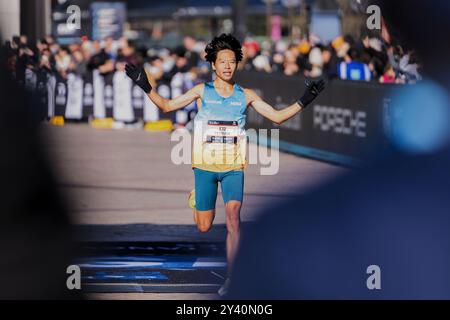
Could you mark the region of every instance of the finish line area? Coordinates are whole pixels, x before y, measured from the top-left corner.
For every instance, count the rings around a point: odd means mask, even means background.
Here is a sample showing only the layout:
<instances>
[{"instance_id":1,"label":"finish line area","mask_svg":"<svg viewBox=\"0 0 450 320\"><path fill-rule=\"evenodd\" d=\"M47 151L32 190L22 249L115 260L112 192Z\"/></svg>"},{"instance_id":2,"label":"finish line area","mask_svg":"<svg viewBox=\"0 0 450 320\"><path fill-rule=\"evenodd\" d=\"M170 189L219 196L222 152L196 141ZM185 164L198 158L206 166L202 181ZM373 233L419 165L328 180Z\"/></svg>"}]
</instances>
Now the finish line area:
<instances>
[{"instance_id":1,"label":"finish line area","mask_svg":"<svg viewBox=\"0 0 450 320\"><path fill-rule=\"evenodd\" d=\"M194 184L194 176L190 165L175 165L170 158L172 146L168 132L157 133L138 130L102 130L93 128L86 124L67 124L61 127L45 125L47 152L53 155L59 188L70 200L70 213L80 254L74 257L74 262L81 267L82 290L90 299L218 299L217 290L223 283L226 273L226 252L225 247L226 231L224 206L220 190L217 198L215 222L210 232L200 233L194 223L192 210L188 206L188 195ZM280 152L279 172L273 176L260 176L260 165L249 165L246 171L244 191L245 198L241 214L243 228L254 220L272 203L291 199L300 194L293 194L291 190L299 190L303 193L348 171L349 169Z\"/></svg>"},{"instance_id":2,"label":"finish line area","mask_svg":"<svg viewBox=\"0 0 450 320\"><path fill-rule=\"evenodd\" d=\"M216 293L224 280L226 271L225 243L85 243L82 247L83 257L75 261L82 271L82 292L111 293L130 293L134 292L149 293Z\"/></svg>"}]
</instances>

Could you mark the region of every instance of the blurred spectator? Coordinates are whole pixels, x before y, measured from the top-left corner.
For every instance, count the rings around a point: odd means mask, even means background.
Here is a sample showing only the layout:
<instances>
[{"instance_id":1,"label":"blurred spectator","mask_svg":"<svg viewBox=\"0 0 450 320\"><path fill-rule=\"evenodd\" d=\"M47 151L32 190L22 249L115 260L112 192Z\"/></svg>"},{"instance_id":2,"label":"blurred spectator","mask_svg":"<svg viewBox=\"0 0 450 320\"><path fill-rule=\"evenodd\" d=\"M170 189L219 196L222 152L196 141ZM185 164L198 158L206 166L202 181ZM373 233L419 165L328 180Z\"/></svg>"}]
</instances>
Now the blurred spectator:
<instances>
[{"instance_id":1,"label":"blurred spectator","mask_svg":"<svg viewBox=\"0 0 450 320\"><path fill-rule=\"evenodd\" d=\"M45 136L39 127L40 117L35 117L43 107L35 97L11 80L10 75L15 72L14 61L18 58L11 45L18 47L19 42L0 48L0 99L2 103L0 110L0 147L2 151L0 166L2 181L0 208L0 250L2 254L2 261L0 265L0 299L60 299L81 298L77 290L71 291L66 288L66 270L73 260L72 254L76 248L74 242L66 195L62 195L54 173L55 166L51 161L44 142ZM5 57L7 62L5 71Z\"/></svg>"},{"instance_id":2,"label":"blurred spectator","mask_svg":"<svg viewBox=\"0 0 450 320\"><path fill-rule=\"evenodd\" d=\"M299 70L299 66L297 63L297 57L293 51L292 50L288 50L285 55L284 64L283 63L284 69L284 74L288 76L290 76L298 74L300 69Z\"/></svg>"},{"instance_id":3,"label":"blurred spectator","mask_svg":"<svg viewBox=\"0 0 450 320\"><path fill-rule=\"evenodd\" d=\"M331 79L339 77L338 76L338 66L342 60L338 57L336 52L332 46L330 45L331 46L324 47L322 50L323 70L323 74L327 77Z\"/></svg>"},{"instance_id":4,"label":"blurred spectator","mask_svg":"<svg viewBox=\"0 0 450 320\"><path fill-rule=\"evenodd\" d=\"M195 39L191 37L187 36L188 37L184 37L183 42L184 47L186 51L185 56L187 60L187 65L188 69L192 68L197 67L198 63L199 63L200 57L197 51L196 44L197 43Z\"/></svg>"},{"instance_id":5,"label":"blurred spectator","mask_svg":"<svg viewBox=\"0 0 450 320\"><path fill-rule=\"evenodd\" d=\"M51 72L56 70L56 62L54 58L51 54L51 51L48 49L44 49L42 52L40 61L39 66L39 68L46 71Z\"/></svg>"},{"instance_id":6,"label":"blurred spectator","mask_svg":"<svg viewBox=\"0 0 450 320\"><path fill-rule=\"evenodd\" d=\"M278 73L282 73L283 71L284 60L284 56L282 53L278 53L278 52L273 55L272 64L272 72Z\"/></svg>"},{"instance_id":7,"label":"blurred spectator","mask_svg":"<svg viewBox=\"0 0 450 320\"><path fill-rule=\"evenodd\" d=\"M138 63L138 59L135 52L135 47L132 45L128 44L120 50L119 49L118 59L125 62L130 63L136 64Z\"/></svg>"},{"instance_id":8,"label":"blurred spectator","mask_svg":"<svg viewBox=\"0 0 450 320\"><path fill-rule=\"evenodd\" d=\"M339 75L340 79L346 80L367 81L372 80L372 74L370 69L368 65L360 61L361 57L359 52L355 48L351 48L348 53L345 57L343 62L340 63L339 68Z\"/></svg>"},{"instance_id":9,"label":"blurred spectator","mask_svg":"<svg viewBox=\"0 0 450 320\"><path fill-rule=\"evenodd\" d=\"M269 59L267 56L263 55L257 55L253 60L253 66L255 71L263 71L269 73L271 72L271 68Z\"/></svg>"},{"instance_id":10,"label":"blurred spectator","mask_svg":"<svg viewBox=\"0 0 450 320\"><path fill-rule=\"evenodd\" d=\"M243 44L243 54L244 56L242 61L240 64L240 69L242 69L248 71L254 70L254 68L253 61L258 54L260 50L260 46L259 46L258 42L252 40L250 41L245 41Z\"/></svg>"},{"instance_id":11,"label":"blurred spectator","mask_svg":"<svg viewBox=\"0 0 450 320\"><path fill-rule=\"evenodd\" d=\"M64 77L66 77L71 61L71 56L69 55L69 51L66 47L62 47L59 51L55 58L56 62L56 68L59 73Z\"/></svg>"},{"instance_id":12,"label":"blurred spectator","mask_svg":"<svg viewBox=\"0 0 450 320\"><path fill-rule=\"evenodd\" d=\"M118 58L117 53L117 46L115 43L113 38L109 36L104 41L103 47L105 52L111 60L115 60ZM126 42L126 43L128 47L128 42Z\"/></svg>"},{"instance_id":13,"label":"blurred spectator","mask_svg":"<svg viewBox=\"0 0 450 320\"><path fill-rule=\"evenodd\" d=\"M171 79L175 74L180 73L184 73L188 71L189 69L188 60L186 56L186 50L182 47L178 47L173 51L172 55L174 59L174 64L170 70L171 71L164 73L164 77Z\"/></svg>"},{"instance_id":14,"label":"blurred spectator","mask_svg":"<svg viewBox=\"0 0 450 320\"><path fill-rule=\"evenodd\" d=\"M450 300L450 243L449 188L450 172L449 168L450 150L448 143L448 131L444 131L445 143L432 150L394 150L377 156L368 166L352 172L306 194L299 187L291 201L273 204L260 219L244 231L232 278L229 299L308 299L334 299L381 300L396 299L427 300L431 299ZM427 76L434 80L427 85L408 88L401 93L404 111L402 117L411 124L408 131L413 136L427 135L427 126L436 127L436 109L448 110L449 85L446 60L450 49L445 39L449 23L447 18L450 8L446 2L413 0L407 4L416 9L399 16L399 8L403 8L404 1L380 0L384 14L416 45L428 68ZM396 81L401 59L412 75L416 70L414 55L407 60L398 47L387 48L392 62L386 67L385 80ZM377 266L381 285L377 291L370 285L370 268ZM439 106L432 111L422 112L422 105ZM444 117L442 126L447 128L448 117ZM352 43L347 46L359 50ZM343 42L334 48L343 48Z\"/></svg>"},{"instance_id":15,"label":"blurred spectator","mask_svg":"<svg viewBox=\"0 0 450 320\"><path fill-rule=\"evenodd\" d=\"M73 52L73 56L70 65L70 70L72 71L79 76L84 77L86 74L88 69L87 66L87 62L84 58L83 54L80 50L76 50L78 51Z\"/></svg>"},{"instance_id":16,"label":"blurred spectator","mask_svg":"<svg viewBox=\"0 0 450 320\"><path fill-rule=\"evenodd\" d=\"M89 62L88 65L90 69L97 69L101 72L99 73L105 74L114 70L114 64L110 57L105 51L106 50L102 49L99 41L94 41L92 45L93 45L93 51L94 53Z\"/></svg>"},{"instance_id":17,"label":"blurred spectator","mask_svg":"<svg viewBox=\"0 0 450 320\"><path fill-rule=\"evenodd\" d=\"M312 49L309 55L309 62L311 66L311 71L309 72L309 76L314 78L322 76L323 72L323 65L324 65L322 52L320 48L318 47L314 47L316 48Z\"/></svg>"},{"instance_id":18,"label":"blurred spectator","mask_svg":"<svg viewBox=\"0 0 450 320\"><path fill-rule=\"evenodd\" d=\"M304 72L302 73L307 76L311 70L313 68L312 67L309 61L309 53L311 52L312 48L312 47L308 41L304 40L298 45L293 44L289 47L288 51L292 53L296 58L296 62L298 65L300 72Z\"/></svg>"},{"instance_id":19,"label":"blurred spectator","mask_svg":"<svg viewBox=\"0 0 450 320\"><path fill-rule=\"evenodd\" d=\"M407 82L412 82L417 81L421 79L421 77L418 71L419 67L418 62L417 64L417 59L414 52L410 52L402 57L399 62L400 78Z\"/></svg>"},{"instance_id":20,"label":"blurred spectator","mask_svg":"<svg viewBox=\"0 0 450 320\"><path fill-rule=\"evenodd\" d=\"M152 56L149 60L149 62L145 64L145 68L147 72L148 75L150 75L150 78L152 86L156 84L155 81L157 81L161 78L164 73L163 65L163 61L160 57L156 56Z\"/></svg>"},{"instance_id":21,"label":"blurred spectator","mask_svg":"<svg viewBox=\"0 0 450 320\"><path fill-rule=\"evenodd\" d=\"M390 65L388 65L382 77L381 75L379 82L388 84L391 83L395 83L396 81L396 75L394 70L392 66Z\"/></svg>"}]
</instances>

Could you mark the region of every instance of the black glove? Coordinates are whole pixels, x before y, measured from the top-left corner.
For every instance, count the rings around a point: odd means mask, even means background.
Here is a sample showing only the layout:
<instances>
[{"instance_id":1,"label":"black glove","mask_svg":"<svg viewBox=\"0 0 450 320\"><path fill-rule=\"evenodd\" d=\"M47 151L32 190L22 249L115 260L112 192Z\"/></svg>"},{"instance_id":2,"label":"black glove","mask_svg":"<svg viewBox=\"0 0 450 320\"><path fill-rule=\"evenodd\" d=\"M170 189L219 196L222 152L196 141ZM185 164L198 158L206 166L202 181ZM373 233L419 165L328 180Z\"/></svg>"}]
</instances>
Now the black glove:
<instances>
[{"instance_id":1,"label":"black glove","mask_svg":"<svg viewBox=\"0 0 450 320\"><path fill-rule=\"evenodd\" d=\"M298 101L298 102L302 107L303 109L306 108L309 104L314 101L324 89L325 88L325 84L324 80L321 80L315 81L307 79L306 81L305 79L306 90L303 95Z\"/></svg>"},{"instance_id":2,"label":"black glove","mask_svg":"<svg viewBox=\"0 0 450 320\"><path fill-rule=\"evenodd\" d=\"M131 78L134 83L139 86L142 90L148 94L152 89L152 87L149 82L146 74L144 69L141 67L136 67L135 65L131 64L126 64L125 68L127 76Z\"/></svg>"}]
</instances>

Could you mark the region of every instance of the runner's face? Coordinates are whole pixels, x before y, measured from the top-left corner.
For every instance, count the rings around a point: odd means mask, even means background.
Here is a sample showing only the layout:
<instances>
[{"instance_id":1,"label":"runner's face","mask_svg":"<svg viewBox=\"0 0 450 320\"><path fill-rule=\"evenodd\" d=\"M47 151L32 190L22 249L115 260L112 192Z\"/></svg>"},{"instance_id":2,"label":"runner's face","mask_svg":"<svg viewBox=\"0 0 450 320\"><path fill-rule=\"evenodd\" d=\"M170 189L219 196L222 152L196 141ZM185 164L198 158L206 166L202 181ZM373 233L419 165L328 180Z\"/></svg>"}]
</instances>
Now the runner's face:
<instances>
[{"instance_id":1,"label":"runner's face","mask_svg":"<svg viewBox=\"0 0 450 320\"><path fill-rule=\"evenodd\" d=\"M235 54L232 50L226 49L218 52L216 60L213 64L213 69L218 77L225 81L230 81L233 77L237 67L237 63Z\"/></svg>"}]
</instances>

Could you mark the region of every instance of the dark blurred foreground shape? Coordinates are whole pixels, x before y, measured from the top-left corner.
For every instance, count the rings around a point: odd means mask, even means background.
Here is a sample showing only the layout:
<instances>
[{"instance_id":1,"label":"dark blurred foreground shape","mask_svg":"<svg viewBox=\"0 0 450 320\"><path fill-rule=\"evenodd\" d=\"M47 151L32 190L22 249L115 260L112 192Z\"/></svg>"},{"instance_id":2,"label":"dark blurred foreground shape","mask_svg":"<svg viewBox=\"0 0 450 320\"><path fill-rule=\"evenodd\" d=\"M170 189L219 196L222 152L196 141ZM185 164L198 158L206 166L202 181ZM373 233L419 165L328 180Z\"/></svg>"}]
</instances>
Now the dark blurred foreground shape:
<instances>
[{"instance_id":1,"label":"dark blurred foreground shape","mask_svg":"<svg viewBox=\"0 0 450 320\"><path fill-rule=\"evenodd\" d=\"M33 97L16 84L5 69L5 60L8 54L2 48L0 60L0 174L1 178L0 201L0 299L63 299L79 297L66 287L66 270L70 263L73 252L69 219L63 200L57 189L48 156L43 151L42 135L39 129L39 120L42 108Z\"/></svg>"},{"instance_id":2,"label":"dark blurred foreground shape","mask_svg":"<svg viewBox=\"0 0 450 320\"><path fill-rule=\"evenodd\" d=\"M431 154L411 154L396 152L362 170L354 172L289 203L274 203L263 218L254 226L243 231L242 243L233 274L229 298L236 299L450 299L450 148L444 147ZM403 35L405 41L418 50L428 76L450 92L448 55L450 43L448 39L450 4L445 1L386 1L378 2L392 31ZM373 265L379 266L381 271L381 290L369 290L366 283L369 276L367 268ZM433 102L433 96L428 99L416 102L425 108Z\"/></svg>"}]
</instances>

